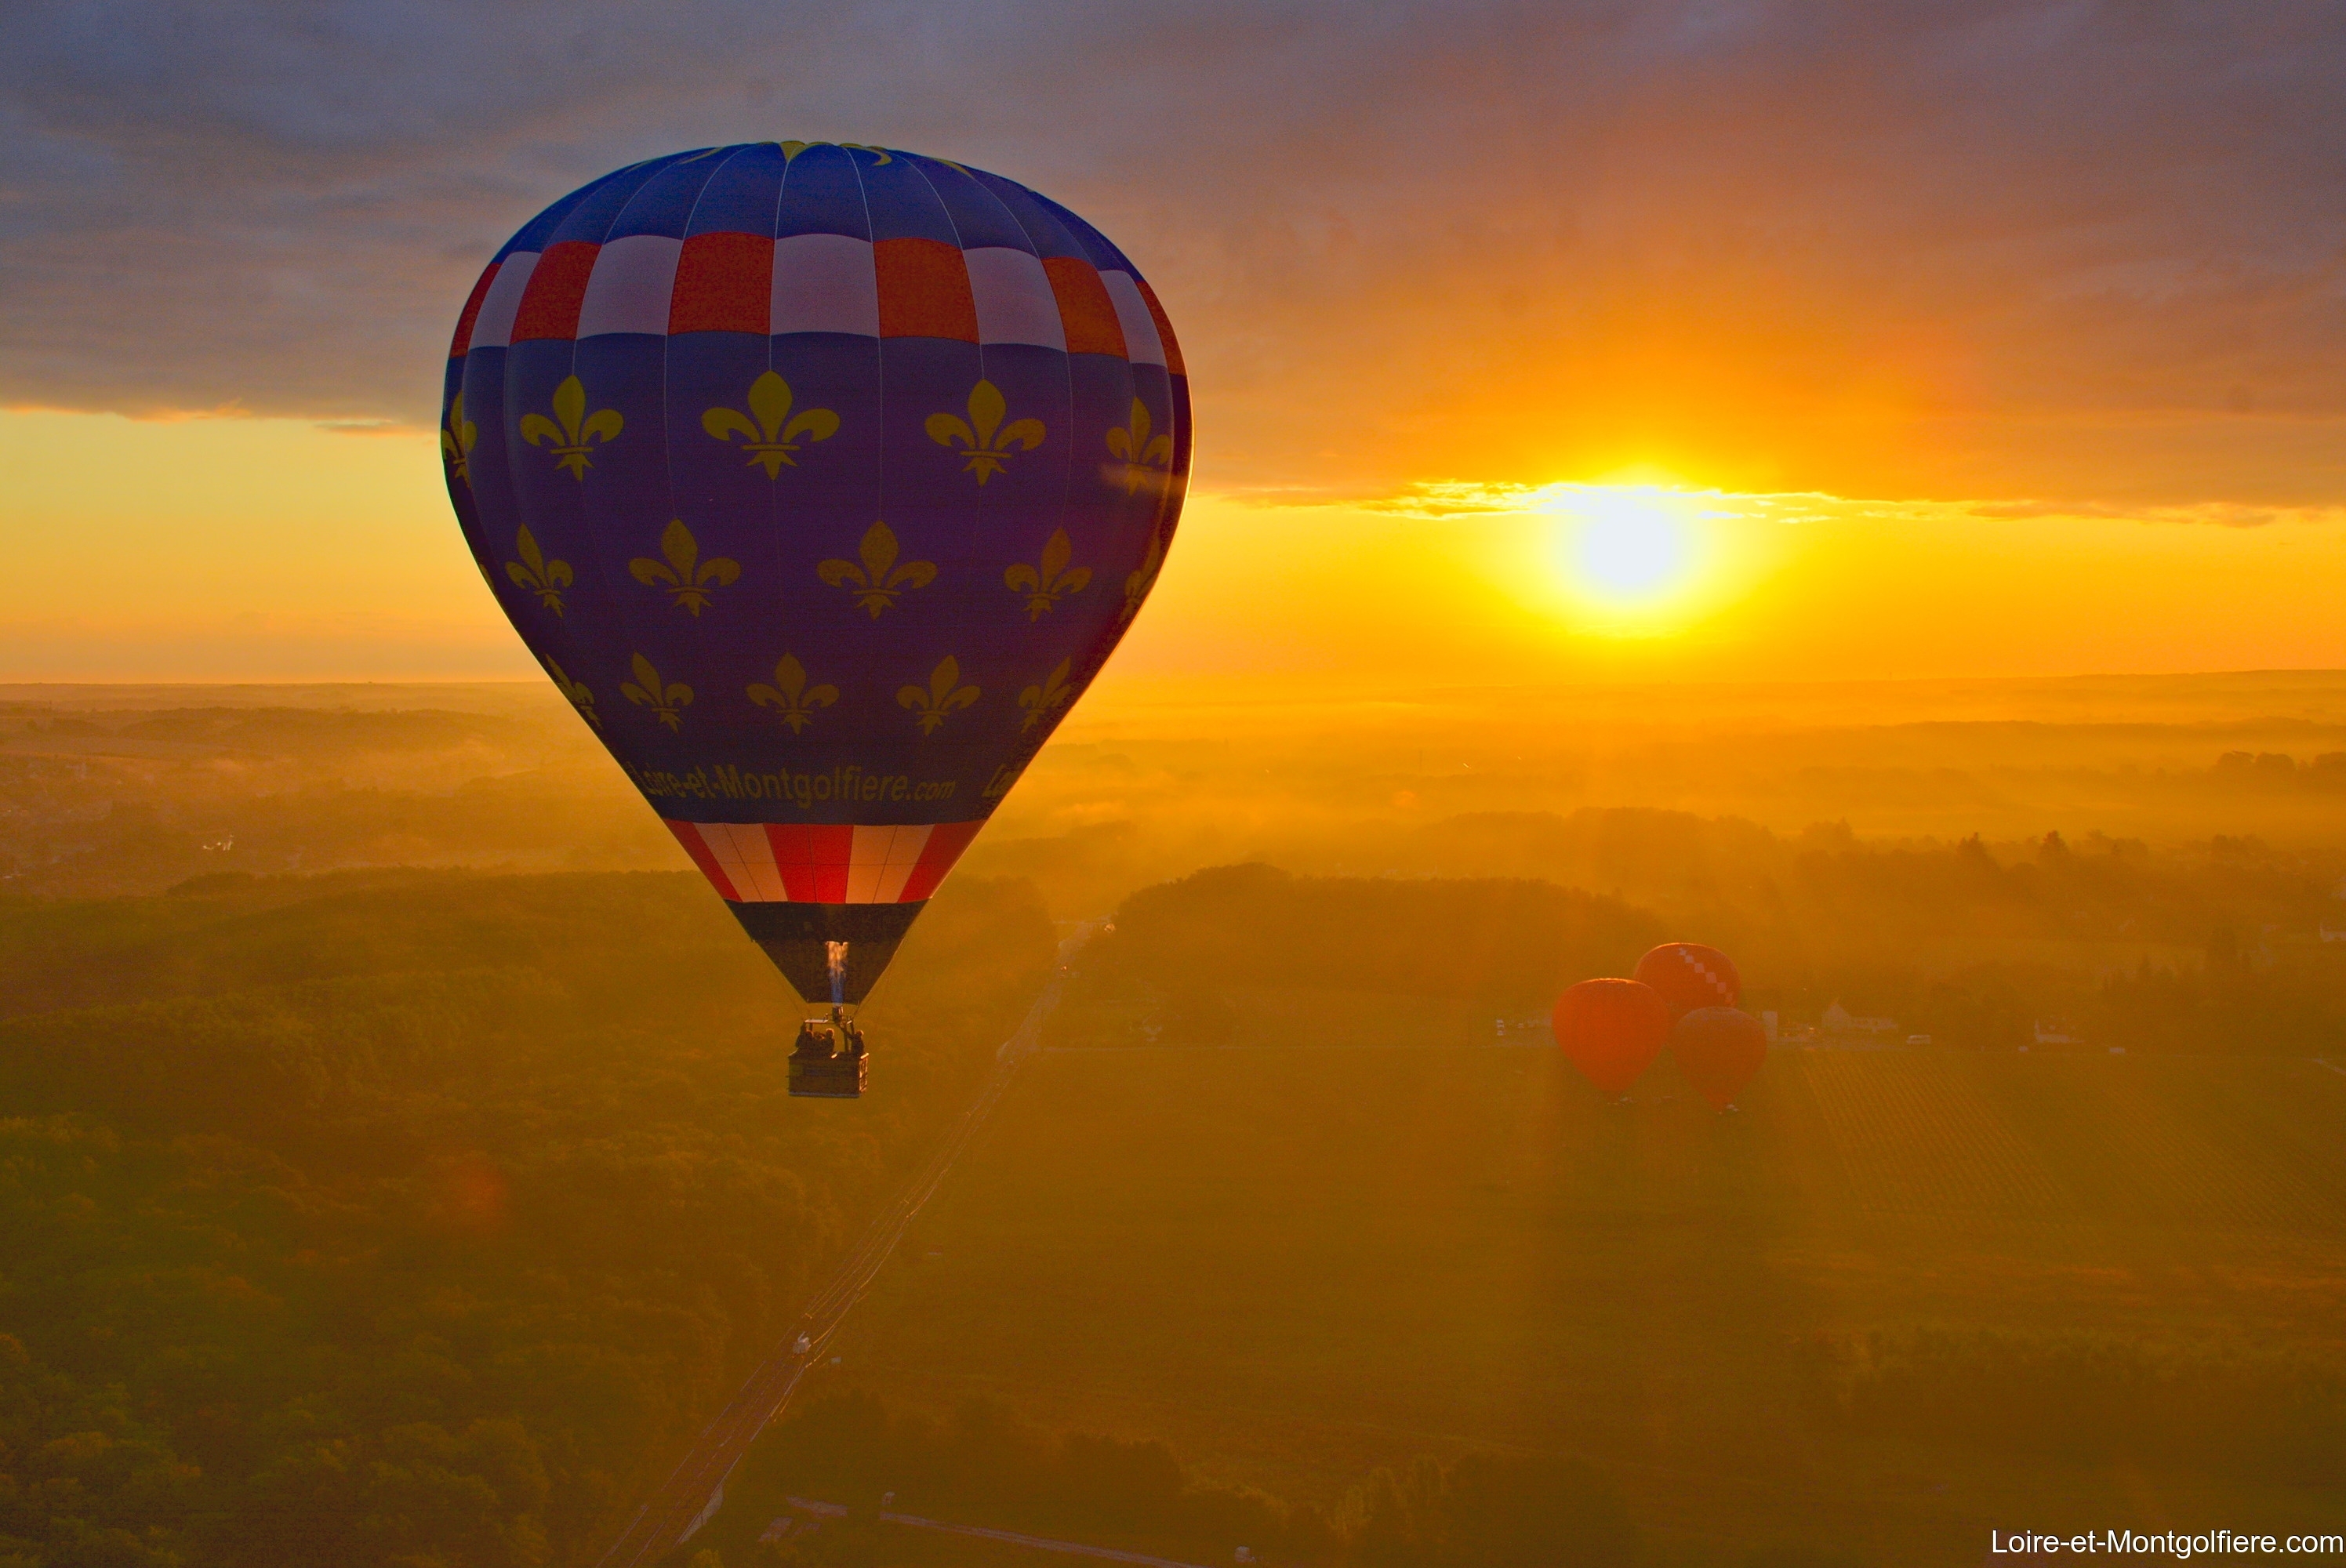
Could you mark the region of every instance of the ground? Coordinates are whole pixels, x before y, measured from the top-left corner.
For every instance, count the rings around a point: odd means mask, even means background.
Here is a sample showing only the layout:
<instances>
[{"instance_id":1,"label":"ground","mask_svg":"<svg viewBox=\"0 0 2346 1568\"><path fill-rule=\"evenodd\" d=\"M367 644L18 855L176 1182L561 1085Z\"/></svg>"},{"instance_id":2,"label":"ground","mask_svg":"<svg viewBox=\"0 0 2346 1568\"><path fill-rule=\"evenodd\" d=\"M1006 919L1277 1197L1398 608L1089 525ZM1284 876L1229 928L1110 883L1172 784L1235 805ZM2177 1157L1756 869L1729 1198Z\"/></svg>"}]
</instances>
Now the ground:
<instances>
[{"instance_id":1,"label":"ground","mask_svg":"<svg viewBox=\"0 0 2346 1568\"><path fill-rule=\"evenodd\" d=\"M2334 1365L2346 1344L2346 1074L2307 1059L1780 1050L1735 1114L1714 1115L1662 1064L1625 1107L1598 1097L1545 1044L1501 1044L1452 1015L1396 998L1372 1022L1361 998L1235 993L1241 1015L1280 1023L1241 1030L1229 1047L1060 1044L1038 1056L837 1343L840 1380L935 1410L983 1392L1050 1425L1162 1437L1211 1476L1327 1505L1374 1465L1477 1446L1576 1452L1601 1460L1628 1490L1659 1562L1734 1562L1752 1543L1799 1541L1885 1563L1978 1562L1991 1528L2341 1525L2340 1491L1890 1441L1821 1442L1801 1402L1814 1398L1813 1347L1930 1329L2300 1353Z\"/></svg>"}]
</instances>

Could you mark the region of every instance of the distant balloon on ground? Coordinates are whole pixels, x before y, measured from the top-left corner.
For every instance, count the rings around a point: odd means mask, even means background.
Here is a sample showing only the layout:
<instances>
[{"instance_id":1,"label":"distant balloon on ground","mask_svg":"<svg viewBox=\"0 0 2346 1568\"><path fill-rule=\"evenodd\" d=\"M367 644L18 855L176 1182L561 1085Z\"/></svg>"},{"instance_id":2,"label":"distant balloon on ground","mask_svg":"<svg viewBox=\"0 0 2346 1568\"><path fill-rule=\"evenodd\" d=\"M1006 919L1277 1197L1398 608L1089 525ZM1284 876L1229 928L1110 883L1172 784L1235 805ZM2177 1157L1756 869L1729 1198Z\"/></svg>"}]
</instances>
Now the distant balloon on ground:
<instances>
[{"instance_id":1,"label":"distant balloon on ground","mask_svg":"<svg viewBox=\"0 0 2346 1568\"><path fill-rule=\"evenodd\" d=\"M1568 989L1556 1003L1553 1016L1554 1033L1564 1054L1598 1090L1610 1095L1625 1094L1651 1064L1668 1039L1672 1021L1666 1003L1649 985L1635 980L1606 978L1584 981Z\"/></svg>"},{"instance_id":2,"label":"distant balloon on ground","mask_svg":"<svg viewBox=\"0 0 2346 1568\"><path fill-rule=\"evenodd\" d=\"M1716 1110L1726 1110L1757 1075L1767 1055L1767 1033L1761 1022L1732 1007L1715 1006L1697 1009L1680 1017L1669 1034L1669 1047L1681 1073Z\"/></svg>"},{"instance_id":3,"label":"distant balloon on ground","mask_svg":"<svg viewBox=\"0 0 2346 1568\"><path fill-rule=\"evenodd\" d=\"M1698 943L1675 942L1654 947L1642 956L1633 971L1634 978L1652 987L1667 1004L1673 1020L1699 1008L1735 1006L1740 1001L1740 981L1734 964L1719 950Z\"/></svg>"}]
</instances>

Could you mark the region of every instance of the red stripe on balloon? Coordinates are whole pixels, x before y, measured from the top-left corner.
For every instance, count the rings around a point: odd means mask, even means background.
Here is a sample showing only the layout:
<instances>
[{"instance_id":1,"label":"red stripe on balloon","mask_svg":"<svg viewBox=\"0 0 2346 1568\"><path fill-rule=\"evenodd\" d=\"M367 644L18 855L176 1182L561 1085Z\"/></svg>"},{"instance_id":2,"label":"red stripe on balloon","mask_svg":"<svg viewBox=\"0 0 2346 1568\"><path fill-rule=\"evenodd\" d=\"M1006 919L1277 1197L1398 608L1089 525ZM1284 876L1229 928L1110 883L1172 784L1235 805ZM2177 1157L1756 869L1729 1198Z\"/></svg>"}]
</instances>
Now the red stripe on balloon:
<instances>
[{"instance_id":1,"label":"red stripe on balloon","mask_svg":"<svg viewBox=\"0 0 2346 1568\"><path fill-rule=\"evenodd\" d=\"M916 865L908 877L897 901L903 902L922 901L931 896L984 824L982 820L934 825Z\"/></svg>"},{"instance_id":2,"label":"red stripe on balloon","mask_svg":"<svg viewBox=\"0 0 2346 1568\"><path fill-rule=\"evenodd\" d=\"M664 819L664 823L717 891L729 901L742 902L741 896L704 840L697 825L692 822Z\"/></svg>"},{"instance_id":3,"label":"red stripe on balloon","mask_svg":"<svg viewBox=\"0 0 2346 1568\"><path fill-rule=\"evenodd\" d=\"M1098 353L1127 358L1127 347L1110 296L1094 266L1077 258L1045 258L1042 261L1058 304L1069 353Z\"/></svg>"},{"instance_id":4,"label":"red stripe on balloon","mask_svg":"<svg viewBox=\"0 0 2346 1568\"><path fill-rule=\"evenodd\" d=\"M1168 373L1178 376L1186 374L1186 369L1178 342L1168 319L1154 291L1146 280L1136 277L1135 283L1155 323L1166 358Z\"/></svg>"},{"instance_id":5,"label":"red stripe on balloon","mask_svg":"<svg viewBox=\"0 0 2346 1568\"><path fill-rule=\"evenodd\" d=\"M583 241L566 241L550 246L540 257L519 304L510 339L514 342L534 340L575 338L584 295L600 248L598 244Z\"/></svg>"},{"instance_id":6,"label":"red stripe on balloon","mask_svg":"<svg viewBox=\"0 0 2346 1568\"><path fill-rule=\"evenodd\" d=\"M843 903L846 898L854 829L852 825L801 825L768 824L765 830L789 901Z\"/></svg>"},{"instance_id":7,"label":"red stripe on balloon","mask_svg":"<svg viewBox=\"0 0 2346 1568\"><path fill-rule=\"evenodd\" d=\"M480 276L466 300L453 335L449 357L457 358L467 354L471 336L483 302L502 264L498 261L492 261Z\"/></svg>"},{"instance_id":8,"label":"red stripe on balloon","mask_svg":"<svg viewBox=\"0 0 2346 1568\"><path fill-rule=\"evenodd\" d=\"M668 330L673 334L709 331L725 331L765 335L769 331L774 240L770 237L735 232L709 232L688 238L681 247L673 287Z\"/></svg>"},{"instance_id":9,"label":"red stripe on balloon","mask_svg":"<svg viewBox=\"0 0 2346 1568\"><path fill-rule=\"evenodd\" d=\"M873 247L882 337L930 337L978 342L979 335L974 300L964 255L958 248L926 239L903 238L877 241Z\"/></svg>"}]
</instances>

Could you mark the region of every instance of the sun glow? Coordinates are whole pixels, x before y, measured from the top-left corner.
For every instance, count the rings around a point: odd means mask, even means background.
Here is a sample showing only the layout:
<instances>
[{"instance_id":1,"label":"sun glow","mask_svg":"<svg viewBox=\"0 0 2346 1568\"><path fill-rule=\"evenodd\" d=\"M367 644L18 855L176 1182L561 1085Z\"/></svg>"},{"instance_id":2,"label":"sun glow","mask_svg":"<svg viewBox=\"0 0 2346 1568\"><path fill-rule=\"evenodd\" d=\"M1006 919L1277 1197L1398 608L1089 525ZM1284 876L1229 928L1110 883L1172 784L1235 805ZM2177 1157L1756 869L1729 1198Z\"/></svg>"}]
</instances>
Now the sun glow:
<instances>
[{"instance_id":1,"label":"sun glow","mask_svg":"<svg viewBox=\"0 0 2346 1568\"><path fill-rule=\"evenodd\" d=\"M1697 558L1701 542L1682 498L1655 488L1596 488L1573 492L1556 504L1556 510L1570 520L1561 540L1575 585L1593 597L1624 607L1649 605L1684 587L1698 564Z\"/></svg>"},{"instance_id":2,"label":"sun glow","mask_svg":"<svg viewBox=\"0 0 2346 1568\"><path fill-rule=\"evenodd\" d=\"M1553 518L1546 548L1560 606L1579 629L1606 636L1652 636L1680 631L1716 606L1729 586L1733 549L1726 525L1736 514L1720 509L1718 495L1651 484L1550 486L1536 511Z\"/></svg>"}]
</instances>

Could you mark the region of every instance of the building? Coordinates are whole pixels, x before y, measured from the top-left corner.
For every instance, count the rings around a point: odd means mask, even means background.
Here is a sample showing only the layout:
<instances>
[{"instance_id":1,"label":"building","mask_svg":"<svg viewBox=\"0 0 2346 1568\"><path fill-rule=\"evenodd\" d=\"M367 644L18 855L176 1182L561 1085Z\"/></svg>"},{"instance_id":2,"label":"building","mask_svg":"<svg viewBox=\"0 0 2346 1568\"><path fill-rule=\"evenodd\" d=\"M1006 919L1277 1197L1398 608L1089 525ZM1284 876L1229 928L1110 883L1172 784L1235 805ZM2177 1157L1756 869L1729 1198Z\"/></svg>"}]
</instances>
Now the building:
<instances>
[{"instance_id":1,"label":"building","mask_svg":"<svg viewBox=\"0 0 2346 1568\"><path fill-rule=\"evenodd\" d=\"M1888 1045L1895 1043L1900 1032L1898 1023L1889 1018L1852 1014L1836 999L1825 1011L1821 1019L1822 1033L1835 1044L1860 1045Z\"/></svg>"}]
</instances>

